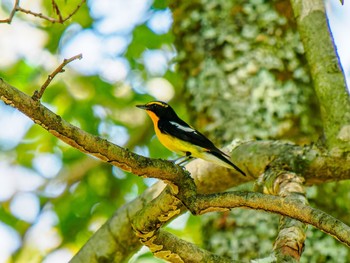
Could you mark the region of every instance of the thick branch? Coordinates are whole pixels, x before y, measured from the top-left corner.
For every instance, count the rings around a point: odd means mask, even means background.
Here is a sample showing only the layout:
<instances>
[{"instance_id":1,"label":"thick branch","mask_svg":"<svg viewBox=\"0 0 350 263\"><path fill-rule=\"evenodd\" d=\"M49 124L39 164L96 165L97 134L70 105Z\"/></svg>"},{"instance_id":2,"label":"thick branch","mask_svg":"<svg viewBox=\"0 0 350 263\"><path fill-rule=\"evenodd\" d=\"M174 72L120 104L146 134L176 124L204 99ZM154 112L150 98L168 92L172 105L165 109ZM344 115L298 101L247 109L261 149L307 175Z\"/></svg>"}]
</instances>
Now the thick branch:
<instances>
[{"instance_id":1,"label":"thick branch","mask_svg":"<svg viewBox=\"0 0 350 263\"><path fill-rule=\"evenodd\" d=\"M303 250L306 226L302 222L312 225L332 236L350 247L350 227L329 215L321 211L306 205L307 202L304 196L296 193L303 193L303 188L300 188L300 181L287 173L283 173L278 181L280 182L276 189L279 194L287 197L280 197L249 192L231 192L203 195L194 195L192 196L185 194L180 190L178 197L190 210L196 214L203 214L208 212L223 211L238 207L243 207L277 213L283 215L280 226L280 232L275 244L275 247L277 259L299 260ZM177 244L173 244L172 248L163 248L159 242L155 242L158 238L158 231L168 220L179 214L182 207L181 201L170 195L169 191L163 191L161 195L145 206L138 212L133 221L133 227L143 244L147 245L156 256L176 256L178 249ZM152 217L155 213L159 217ZM162 252L161 254L157 255L158 252ZM158 201L163 198L162 202Z\"/></svg>"},{"instance_id":2,"label":"thick branch","mask_svg":"<svg viewBox=\"0 0 350 263\"><path fill-rule=\"evenodd\" d=\"M267 193L289 198L299 202L305 205L309 205L305 195L306 192L303 185L304 179L296 174L295 173L284 170L284 161L278 159L272 163L267 171L262 176L262 180L264 188L264 193ZM295 262L299 260L303 251L306 234L307 225L297 220L288 217L282 216L280 220L278 235L274 244L274 252L278 262L282 262L286 261L291 262Z\"/></svg>"},{"instance_id":3,"label":"thick branch","mask_svg":"<svg viewBox=\"0 0 350 263\"><path fill-rule=\"evenodd\" d=\"M180 239L162 230L161 227L183 211L185 210L180 200L171 194L169 187L166 187L159 196L149 202L132 218L132 227L142 243L150 249L155 256L166 260L170 262L233 262L229 260L215 255L205 250L199 248L195 245ZM159 215L156 217L153 215Z\"/></svg>"},{"instance_id":4,"label":"thick branch","mask_svg":"<svg viewBox=\"0 0 350 263\"><path fill-rule=\"evenodd\" d=\"M158 257L166 260L170 262L203 263L232 263L239 262L233 260L222 257L209 252L189 242L183 240L161 229L159 229L154 237L144 242L150 248L154 255Z\"/></svg>"},{"instance_id":5,"label":"thick branch","mask_svg":"<svg viewBox=\"0 0 350 263\"><path fill-rule=\"evenodd\" d=\"M320 102L325 134L327 145L335 151L343 150L350 151L350 102L345 80L341 65L337 55L336 50L329 27L324 6L324 2L320 0L305 1L301 0L293 0L291 1L301 37L305 50L308 63L310 67L316 93Z\"/></svg>"},{"instance_id":6,"label":"thick branch","mask_svg":"<svg viewBox=\"0 0 350 263\"><path fill-rule=\"evenodd\" d=\"M127 262L127 259L141 247L139 239L135 234L131 226L130 219L135 217L138 212L148 203L157 196L158 196L165 186L161 181L148 189L137 198L118 209L110 219L105 223L100 228L70 261L70 263L83 263L90 262L88 263L111 262ZM169 196L164 198L171 198L170 193Z\"/></svg>"},{"instance_id":7,"label":"thick branch","mask_svg":"<svg viewBox=\"0 0 350 263\"><path fill-rule=\"evenodd\" d=\"M156 177L169 182L175 182L180 185L179 178L183 178L189 176L180 167L174 165L169 161L151 159L138 155L111 143L106 140L88 133L67 122L44 106L38 101L34 100L25 94L9 85L0 79L0 98L6 103L16 108L25 114L38 124L58 138L77 149L83 152L94 156L103 161L108 162L122 169L133 173L140 176ZM174 184L173 184L175 192L178 192Z\"/></svg>"},{"instance_id":8,"label":"thick branch","mask_svg":"<svg viewBox=\"0 0 350 263\"><path fill-rule=\"evenodd\" d=\"M350 247L350 227L339 220L329 215L322 211L303 204L303 203L292 198L283 198L271 195L267 195L259 193L249 192L226 192L224 193L205 195L200 195L186 203L187 207L196 214L202 214L215 211L223 211L238 207L242 207L271 212L290 217L305 223L312 225L337 239Z\"/></svg>"},{"instance_id":9,"label":"thick branch","mask_svg":"<svg viewBox=\"0 0 350 263\"><path fill-rule=\"evenodd\" d=\"M137 235L141 239L147 239L153 236L154 232L160 228L166 223L176 216L180 214L183 207L182 203L179 199L172 195L169 186L163 190L161 194L151 201L146 204L136 215L134 218L131 218L132 222L132 226ZM153 216L157 214L157 217Z\"/></svg>"}]
</instances>

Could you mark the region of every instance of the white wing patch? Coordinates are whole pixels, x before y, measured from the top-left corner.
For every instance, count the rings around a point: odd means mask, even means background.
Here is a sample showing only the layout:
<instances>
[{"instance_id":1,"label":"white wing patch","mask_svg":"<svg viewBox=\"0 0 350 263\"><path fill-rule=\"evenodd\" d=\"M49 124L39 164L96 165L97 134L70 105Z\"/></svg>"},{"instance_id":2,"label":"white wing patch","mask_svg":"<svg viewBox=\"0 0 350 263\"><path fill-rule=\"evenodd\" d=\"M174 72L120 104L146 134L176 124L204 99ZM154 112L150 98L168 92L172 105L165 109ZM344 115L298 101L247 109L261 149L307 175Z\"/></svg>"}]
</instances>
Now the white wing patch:
<instances>
[{"instance_id":1,"label":"white wing patch","mask_svg":"<svg viewBox=\"0 0 350 263\"><path fill-rule=\"evenodd\" d=\"M196 134L197 134L196 130L194 130L194 129L190 127L186 127L175 122L170 121L171 124L175 126L179 129L186 132L192 132Z\"/></svg>"}]
</instances>

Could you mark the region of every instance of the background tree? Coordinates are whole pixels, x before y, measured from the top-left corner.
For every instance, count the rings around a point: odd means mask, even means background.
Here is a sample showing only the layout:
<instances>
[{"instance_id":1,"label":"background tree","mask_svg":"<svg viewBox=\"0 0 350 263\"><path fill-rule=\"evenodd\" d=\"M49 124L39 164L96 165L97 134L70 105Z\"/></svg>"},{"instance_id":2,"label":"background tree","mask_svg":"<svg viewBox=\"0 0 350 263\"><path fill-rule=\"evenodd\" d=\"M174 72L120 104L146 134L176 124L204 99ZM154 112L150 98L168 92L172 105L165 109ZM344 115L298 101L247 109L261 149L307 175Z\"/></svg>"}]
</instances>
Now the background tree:
<instances>
[{"instance_id":1,"label":"background tree","mask_svg":"<svg viewBox=\"0 0 350 263\"><path fill-rule=\"evenodd\" d=\"M6 82L0 81L1 100L23 112L39 125L9 114L18 114L11 108L1 104L2 115L16 119L18 134L13 132L1 141L3 165L1 179L5 181L0 212L1 222L17 232L21 245L12 257L15 262L36 262L69 259L75 254L71 262L124 262L141 247L140 239L158 257L170 260L227 262L222 256L240 260L269 257L272 251L276 259L299 260L305 262L349 262L349 249L331 237L292 218L311 224L349 245L349 227L310 207L317 207L348 224L347 181L337 182L350 177L348 160L349 142L349 100L343 75L334 50L324 14L323 3L317 0L308 5L286 1L263 2L225 1L175 1L170 5L173 16L173 35L161 17L171 15L166 3L162 1L142 5L136 1L137 10L145 15L133 20L130 27L121 29L109 16L122 16L124 11L98 1L71 1L65 5L58 1L49 1L37 6L17 1L3 3L4 15L2 43L19 28L22 39L8 44L18 49L15 57L10 51L2 53L1 75ZM134 105L154 99L168 100L174 97L172 104L178 112L220 145L227 145L232 157L249 175L246 179L226 170L198 160L189 164L187 168L195 179L198 193L216 193L229 189L262 192L284 197L288 200L257 193L236 192L232 194L204 196L197 194L187 174L166 162L145 159L90 135L94 134L143 155L166 158L173 156L153 138L151 123ZM183 204L195 214L241 206L275 212L285 216L271 215L254 210L238 209L228 212L191 216L188 212L166 227L157 229L185 211ZM171 185L166 189L161 182L149 187L154 181L138 177L130 173L163 179ZM133 261L157 261L151 253L142 254ZM111 163L113 167L83 154L76 149ZM33 99L12 88L7 82L34 98ZM74 60L77 53L83 53L82 61ZM38 48L25 48L34 40ZM202 250L188 242L197 244L213 253ZM11 121L8 117L1 126L6 127ZM43 85L46 89L43 94L37 93ZM128 14L132 19L134 14L129 6ZM41 103L60 116L50 113ZM11 180L19 184L11 188ZM60 64L64 58L73 60ZM67 69L66 63L77 67ZM57 75L64 67L68 71ZM27 206L33 213L24 212ZM43 131L42 126L55 136ZM58 138L71 145L62 144Z\"/></svg>"}]
</instances>

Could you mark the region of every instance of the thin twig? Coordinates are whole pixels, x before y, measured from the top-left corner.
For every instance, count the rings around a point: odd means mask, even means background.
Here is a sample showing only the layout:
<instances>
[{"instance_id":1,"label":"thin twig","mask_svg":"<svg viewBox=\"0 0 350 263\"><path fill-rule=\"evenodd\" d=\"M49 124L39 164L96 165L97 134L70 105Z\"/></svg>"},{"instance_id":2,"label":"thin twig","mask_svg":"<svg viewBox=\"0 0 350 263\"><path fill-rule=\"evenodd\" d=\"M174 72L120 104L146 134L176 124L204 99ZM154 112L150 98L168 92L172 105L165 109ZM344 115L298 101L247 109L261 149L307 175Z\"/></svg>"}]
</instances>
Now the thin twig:
<instances>
[{"instance_id":1,"label":"thin twig","mask_svg":"<svg viewBox=\"0 0 350 263\"><path fill-rule=\"evenodd\" d=\"M6 23L10 24L11 23L14 16L17 11L17 9L19 6L19 0L15 0L14 6L8 18L6 19L0 20L0 23Z\"/></svg>"},{"instance_id":2,"label":"thin twig","mask_svg":"<svg viewBox=\"0 0 350 263\"><path fill-rule=\"evenodd\" d=\"M55 1L56 0L52 0L52 6L54 11L55 11L59 18L59 21L62 22L63 18L62 19L62 15L58 6Z\"/></svg>"},{"instance_id":3,"label":"thin twig","mask_svg":"<svg viewBox=\"0 0 350 263\"><path fill-rule=\"evenodd\" d=\"M47 16L42 14L43 13L37 13L30 10L24 9L21 7L17 7L16 11L22 12L26 14L32 15L36 17L38 17L53 23L57 23L58 22L57 19L53 18Z\"/></svg>"},{"instance_id":4,"label":"thin twig","mask_svg":"<svg viewBox=\"0 0 350 263\"><path fill-rule=\"evenodd\" d=\"M58 16L58 18L55 18L47 16L41 13L34 12L30 10L25 9L19 6L19 0L16 0L15 3L14 7L10 14L10 16L6 19L0 20L0 23L6 23L10 24L16 12L20 12L31 15L35 16L48 21L52 23L63 23L72 17L80 8L86 1L87 0L82 0L71 13L64 18L62 17L61 12L58 6L54 0L52 0L52 5L54 10Z\"/></svg>"},{"instance_id":5,"label":"thin twig","mask_svg":"<svg viewBox=\"0 0 350 263\"><path fill-rule=\"evenodd\" d=\"M63 23L72 17L80 8L86 1L87 0L82 0L76 7L72 12L72 13L68 15L65 19L63 19L61 23Z\"/></svg>"},{"instance_id":6,"label":"thin twig","mask_svg":"<svg viewBox=\"0 0 350 263\"><path fill-rule=\"evenodd\" d=\"M35 91L32 97L32 99L36 100L40 100L42 96L46 89L53 79L58 73L60 73L64 72L64 67L71 62L77 59L82 59L82 54L78 54L78 55L72 57L68 59L64 59L60 66L55 69L48 77L44 84L41 86L40 91Z\"/></svg>"}]
</instances>

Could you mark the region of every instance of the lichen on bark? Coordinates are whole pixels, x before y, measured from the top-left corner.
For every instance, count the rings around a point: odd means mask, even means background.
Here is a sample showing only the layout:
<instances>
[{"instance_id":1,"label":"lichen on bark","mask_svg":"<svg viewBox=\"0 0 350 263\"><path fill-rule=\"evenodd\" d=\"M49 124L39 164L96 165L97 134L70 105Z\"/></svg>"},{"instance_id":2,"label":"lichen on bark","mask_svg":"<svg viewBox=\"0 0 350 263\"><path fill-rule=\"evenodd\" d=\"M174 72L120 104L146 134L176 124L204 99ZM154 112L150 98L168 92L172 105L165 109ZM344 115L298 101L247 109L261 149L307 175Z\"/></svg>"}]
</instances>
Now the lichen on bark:
<instances>
[{"instance_id":1,"label":"lichen on bark","mask_svg":"<svg viewBox=\"0 0 350 263\"><path fill-rule=\"evenodd\" d=\"M304 143L318 137L321 131L318 104L312 86L302 44L299 38L289 1L229 1L219 0L214 2L205 0L188 3L184 1L176 1L172 4L174 13L174 32L177 37L175 41L179 54L179 70L184 76L187 95L191 98L189 107L193 109L193 117L195 125L216 138L217 143L224 144L236 137L241 138L285 138Z\"/></svg>"}]
</instances>

